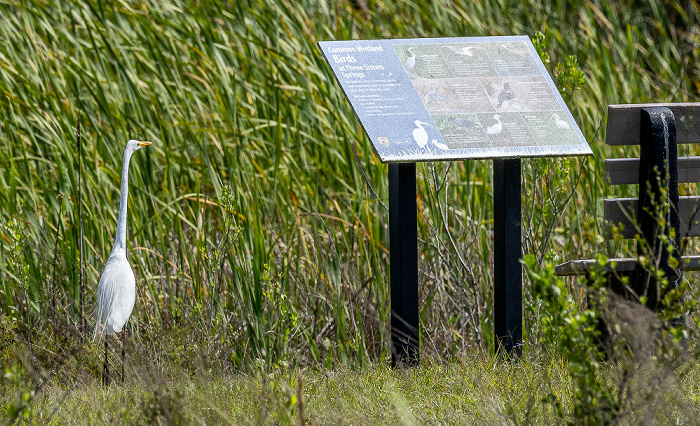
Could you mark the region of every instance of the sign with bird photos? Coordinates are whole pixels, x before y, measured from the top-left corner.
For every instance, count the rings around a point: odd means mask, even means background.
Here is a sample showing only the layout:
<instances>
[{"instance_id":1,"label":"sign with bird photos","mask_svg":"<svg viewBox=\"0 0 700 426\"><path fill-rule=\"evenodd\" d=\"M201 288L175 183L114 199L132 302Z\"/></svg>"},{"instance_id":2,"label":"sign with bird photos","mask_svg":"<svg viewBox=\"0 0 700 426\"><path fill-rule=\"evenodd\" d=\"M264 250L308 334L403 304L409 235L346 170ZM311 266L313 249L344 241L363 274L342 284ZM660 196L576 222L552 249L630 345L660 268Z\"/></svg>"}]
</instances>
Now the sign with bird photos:
<instances>
[{"instance_id":1,"label":"sign with bird photos","mask_svg":"<svg viewBox=\"0 0 700 426\"><path fill-rule=\"evenodd\" d=\"M381 162L408 162L464 159L591 155L592 151L553 82L528 36L485 37L335 41L318 42L320 47L364 128Z\"/></svg>"}]
</instances>

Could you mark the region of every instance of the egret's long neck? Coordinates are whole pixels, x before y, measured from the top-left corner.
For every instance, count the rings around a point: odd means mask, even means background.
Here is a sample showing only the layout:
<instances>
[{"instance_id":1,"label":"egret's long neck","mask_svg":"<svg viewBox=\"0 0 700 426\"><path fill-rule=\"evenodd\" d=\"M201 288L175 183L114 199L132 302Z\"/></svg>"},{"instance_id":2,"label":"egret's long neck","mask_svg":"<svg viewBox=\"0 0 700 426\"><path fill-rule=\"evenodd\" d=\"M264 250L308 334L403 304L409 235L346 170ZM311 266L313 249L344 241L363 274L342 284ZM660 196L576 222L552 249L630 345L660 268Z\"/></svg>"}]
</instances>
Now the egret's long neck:
<instances>
[{"instance_id":1,"label":"egret's long neck","mask_svg":"<svg viewBox=\"0 0 700 426\"><path fill-rule=\"evenodd\" d=\"M127 218L128 181L129 162L133 151L127 149L124 153L121 180L121 192L116 237L112 253L120 249L126 251L127 245L126 240Z\"/></svg>"}]
</instances>

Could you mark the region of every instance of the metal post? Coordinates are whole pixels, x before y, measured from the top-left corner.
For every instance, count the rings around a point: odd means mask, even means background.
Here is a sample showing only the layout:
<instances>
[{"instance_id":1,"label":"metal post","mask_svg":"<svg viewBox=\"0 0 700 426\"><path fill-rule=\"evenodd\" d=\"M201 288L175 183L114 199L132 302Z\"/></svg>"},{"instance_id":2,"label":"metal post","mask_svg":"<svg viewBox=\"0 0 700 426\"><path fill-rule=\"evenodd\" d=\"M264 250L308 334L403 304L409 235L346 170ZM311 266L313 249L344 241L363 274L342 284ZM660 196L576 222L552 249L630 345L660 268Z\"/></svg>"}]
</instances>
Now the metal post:
<instances>
[{"instance_id":1,"label":"metal post","mask_svg":"<svg viewBox=\"0 0 700 426\"><path fill-rule=\"evenodd\" d=\"M417 215L416 192L416 163L398 163L389 165L389 201L390 247L391 314L392 358L394 365L416 365L420 360L419 345L418 273L417 262Z\"/></svg>"},{"instance_id":2,"label":"metal post","mask_svg":"<svg viewBox=\"0 0 700 426\"><path fill-rule=\"evenodd\" d=\"M494 207L494 321L496 341L496 351L504 350L510 354L517 354L521 353L523 315L522 310L522 268L520 262L522 254L521 229L521 159L493 159L494 179L493 185Z\"/></svg>"},{"instance_id":3,"label":"metal post","mask_svg":"<svg viewBox=\"0 0 700 426\"><path fill-rule=\"evenodd\" d=\"M651 265L636 265L636 281L634 289L638 296L646 296L648 300L647 306L655 310L659 308L658 274L662 271L669 283L670 288L675 288L681 280L681 271L679 267L674 268L669 265L669 258L674 257L679 260L680 232L677 157L676 130L674 113L668 107L654 107L641 109L640 132L639 201L637 212L643 242L638 243L638 254L650 260ZM671 228L675 230L675 238L669 240Z\"/></svg>"}]
</instances>

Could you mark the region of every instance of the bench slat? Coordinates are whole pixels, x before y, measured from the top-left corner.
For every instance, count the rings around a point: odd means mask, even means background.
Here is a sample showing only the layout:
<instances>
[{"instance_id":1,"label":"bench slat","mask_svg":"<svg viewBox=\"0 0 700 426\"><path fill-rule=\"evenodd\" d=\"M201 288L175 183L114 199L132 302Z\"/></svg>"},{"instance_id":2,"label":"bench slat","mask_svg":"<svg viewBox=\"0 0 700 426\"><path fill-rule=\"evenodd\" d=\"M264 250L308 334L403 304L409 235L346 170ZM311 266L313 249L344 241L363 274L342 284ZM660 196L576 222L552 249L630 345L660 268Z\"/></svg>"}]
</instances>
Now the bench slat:
<instances>
[{"instance_id":1,"label":"bench slat","mask_svg":"<svg viewBox=\"0 0 700 426\"><path fill-rule=\"evenodd\" d=\"M605 182L610 185L634 184L638 184L639 180L639 158L621 158L619 159L607 159L604 161L605 173ZM700 157L677 157L678 183L691 183L700 182Z\"/></svg>"},{"instance_id":2,"label":"bench slat","mask_svg":"<svg viewBox=\"0 0 700 426\"><path fill-rule=\"evenodd\" d=\"M638 198L621 198L617 199L604 199L604 217L605 221L615 225L621 224L623 228L620 233L625 238L633 238L638 232L634 224L636 216ZM679 199L679 216L681 224L680 229L681 237L693 237L700 236L700 196L681 196ZM606 235L608 238L612 235Z\"/></svg>"},{"instance_id":3,"label":"bench slat","mask_svg":"<svg viewBox=\"0 0 700 426\"><path fill-rule=\"evenodd\" d=\"M556 275L561 276L572 276L583 275L590 271L600 267L597 259L589 259L587 260L572 260L556 266L555 271ZM614 258L609 260L606 264L601 267L604 272L615 272L619 273L626 272L633 272L636 266L636 260L633 258ZM681 267L683 271L700 271L700 255L681 256Z\"/></svg>"},{"instance_id":4,"label":"bench slat","mask_svg":"<svg viewBox=\"0 0 700 426\"><path fill-rule=\"evenodd\" d=\"M650 107L669 107L674 114L676 122L676 140L678 144L691 143L700 143L700 103L677 103L673 104L641 104L609 105L608 110L606 137L605 143L612 146L627 145L639 145L640 137L640 109Z\"/></svg>"}]
</instances>

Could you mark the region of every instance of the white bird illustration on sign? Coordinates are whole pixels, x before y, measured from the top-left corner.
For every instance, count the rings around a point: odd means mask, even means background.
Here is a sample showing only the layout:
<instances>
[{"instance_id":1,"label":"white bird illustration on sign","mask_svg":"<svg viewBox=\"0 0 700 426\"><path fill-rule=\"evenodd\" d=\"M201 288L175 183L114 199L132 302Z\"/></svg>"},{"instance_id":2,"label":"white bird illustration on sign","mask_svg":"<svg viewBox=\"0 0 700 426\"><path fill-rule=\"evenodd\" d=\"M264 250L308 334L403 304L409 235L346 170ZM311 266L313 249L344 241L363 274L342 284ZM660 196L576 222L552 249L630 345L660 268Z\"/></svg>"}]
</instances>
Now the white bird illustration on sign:
<instances>
[{"instance_id":1,"label":"white bird illustration on sign","mask_svg":"<svg viewBox=\"0 0 700 426\"><path fill-rule=\"evenodd\" d=\"M550 123L553 119L558 129L569 129L570 127L568 123L564 120L561 119L558 114L554 113L551 117L549 121Z\"/></svg>"},{"instance_id":2,"label":"white bird illustration on sign","mask_svg":"<svg viewBox=\"0 0 700 426\"><path fill-rule=\"evenodd\" d=\"M435 146L443 150L449 150L449 148L446 144L439 142L435 139L433 139L432 142Z\"/></svg>"},{"instance_id":3,"label":"white bird illustration on sign","mask_svg":"<svg viewBox=\"0 0 700 426\"><path fill-rule=\"evenodd\" d=\"M429 139L428 134L423 125L428 125L430 124L416 120L414 125L418 126L413 130L412 135L416 143L420 148L424 148L427 144Z\"/></svg>"},{"instance_id":4,"label":"white bird illustration on sign","mask_svg":"<svg viewBox=\"0 0 700 426\"><path fill-rule=\"evenodd\" d=\"M473 56L472 50L479 48L478 46L459 47L455 46L445 46L448 48L453 52L456 54L466 56Z\"/></svg>"},{"instance_id":5,"label":"white bird illustration on sign","mask_svg":"<svg viewBox=\"0 0 700 426\"><path fill-rule=\"evenodd\" d=\"M416 54L411 50L415 48L416 47L410 47L412 48L408 48L408 52L412 55L406 59L405 64L405 68L407 72L411 71L415 65L416 63Z\"/></svg>"},{"instance_id":6,"label":"white bird illustration on sign","mask_svg":"<svg viewBox=\"0 0 700 426\"><path fill-rule=\"evenodd\" d=\"M493 115L493 119L496 120L496 123L488 127L487 126L486 132L487 134L492 135L500 134L503 128L503 125L500 119L500 115L495 114L497 115Z\"/></svg>"}]
</instances>

